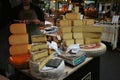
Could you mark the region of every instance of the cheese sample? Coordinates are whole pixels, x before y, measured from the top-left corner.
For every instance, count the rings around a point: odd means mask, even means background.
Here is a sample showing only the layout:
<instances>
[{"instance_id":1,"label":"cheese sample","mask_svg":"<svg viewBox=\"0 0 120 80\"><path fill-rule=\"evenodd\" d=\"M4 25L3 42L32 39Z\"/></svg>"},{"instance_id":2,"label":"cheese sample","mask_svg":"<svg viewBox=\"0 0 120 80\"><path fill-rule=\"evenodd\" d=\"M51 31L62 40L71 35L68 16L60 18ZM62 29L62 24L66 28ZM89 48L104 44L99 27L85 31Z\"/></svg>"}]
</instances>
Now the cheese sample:
<instances>
[{"instance_id":1,"label":"cheese sample","mask_svg":"<svg viewBox=\"0 0 120 80\"><path fill-rule=\"evenodd\" d=\"M61 27L61 31L64 33L65 32L71 32L72 28L73 27Z\"/></svg>"},{"instance_id":2,"label":"cheese sample","mask_svg":"<svg viewBox=\"0 0 120 80\"><path fill-rule=\"evenodd\" d=\"M75 27L73 28L73 32L103 32L104 30L105 29L101 26L95 26L97 27L93 26L95 27Z\"/></svg>"},{"instance_id":3,"label":"cheese sample","mask_svg":"<svg viewBox=\"0 0 120 80\"><path fill-rule=\"evenodd\" d=\"M72 25L72 21L70 20L60 20L60 27L72 26L70 25Z\"/></svg>"},{"instance_id":4,"label":"cheese sample","mask_svg":"<svg viewBox=\"0 0 120 80\"><path fill-rule=\"evenodd\" d=\"M66 19L71 20L80 19L80 13L68 13L64 16L66 16Z\"/></svg>"},{"instance_id":5,"label":"cheese sample","mask_svg":"<svg viewBox=\"0 0 120 80\"><path fill-rule=\"evenodd\" d=\"M39 50L47 48L47 47L46 43L33 43L31 47L31 51L34 52L35 51L39 51Z\"/></svg>"},{"instance_id":6,"label":"cheese sample","mask_svg":"<svg viewBox=\"0 0 120 80\"><path fill-rule=\"evenodd\" d=\"M46 49L42 49L44 50L33 52L31 52L31 60L34 61L35 61L46 56L48 56L48 50Z\"/></svg>"},{"instance_id":7,"label":"cheese sample","mask_svg":"<svg viewBox=\"0 0 120 80\"><path fill-rule=\"evenodd\" d=\"M14 45L10 46L9 51L10 51L10 55L18 55L25 54L29 52L29 44L26 44L22 45Z\"/></svg>"},{"instance_id":8,"label":"cheese sample","mask_svg":"<svg viewBox=\"0 0 120 80\"><path fill-rule=\"evenodd\" d=\"M83 33L81 32L77 33L73 33L73 38L75 39L82 38L83 40Z\"/></svg>"},{"instance_id":9,"label":"cheese sample","mask_svg":"<svg viewBox=\"0 0 120 80\"><path fill-rule=\"evenodd\" d=\"M83 25L83 21L81 20L73 20L73 26L82 26Z\"/></svg>"},{"instance_id":10,"label":"cheese sample","mask_svg":"<svg viewBox=\"0 0 120 80\"><path fill-rule=\"evenodd\" d=\"M84 39L82 38L80 39L75 39L75 44L78 44L83 45L84 43Z\"/></svg>"},{"instance_id":11,"label":"cheese sample","mask_svg":"<svg viewBox=\"0 0 120 80\"><path fill-rule=\"evenodd\" d=\"M24 23L13 23L15 24L11 24L10 27L10 32L14 34L16 34L27 33L26 30L26 24Z\"/></svg>"},{"instance_id":12,"label":"cheese sample","mask_svg":"<svg viewBox=\"0 0 120 80\"><path fill-rule=\"evenodd\" d=\"M63 40L65 41L65 45L67 46L71 46L69 45L74 44L74 39L69 39L67 40Z\"/></svg>"},{"instance_id":13,"label":"cheese sample","mask_svg":"<svg viewBox=\"0 0 120 80\"><path fill-rule=\"evenodd\" d=\"M48 55L50 56L44 57L36 61L31 61L30 59L30 68L33 68L31 69L35 71L36 72L37 72L41 71L44 66L45 66L48 61L54 57L54 56L53 52L52 54Z\"/></svg>"},{"instance_id":14,"label":"cheese sample","mask_svg":"<svg viewBox=\"0 0 120 80\"><path fill-rule=\"evenodd\" d=\"M31 36L32 40L33 43L44 42L46 42L46 35L42 34L43 35L33 35Z\"/></svg>"},{"instance_id":15,"label":"cheese sample","mask_svg":"<svg viewBox=\"0 0 120 80\"><path fill-rule=\"evenodd\" d=\"M102 33L100 32L87 32L83 33L84 38L85 37L94 38L101 38Z\"/></svg>"},{"instance_id":16,"label":"cheese sample","mask_svg":"<svg viewBox=\"0 0 120 80\"><path fill-rule=\"evenodd\" d=\"M9 38L9 44L12 45L27 44L28 44L28 34L12 34L14 35L10 35Z\"/></svg>"},{"instance_id":17,"label":"cheese sample","mask_svg":"<svg viewBox=\"0 0 120 80\"><path fill-rule=\"evenodd\" d=\"M72 39L72 33L62 33L63 35L62 34L63 39Z\"/></svg>"},{"instance_id":18,"label":"cheese sample","mask_svg":"<svg viewBox=\"0 0 120 80\"><path fill-rule=\"evenodd\" d=\"M85 44L98 43L102 42L101 41L101 38L85 38Z\"/></svg>"}]
</instances>

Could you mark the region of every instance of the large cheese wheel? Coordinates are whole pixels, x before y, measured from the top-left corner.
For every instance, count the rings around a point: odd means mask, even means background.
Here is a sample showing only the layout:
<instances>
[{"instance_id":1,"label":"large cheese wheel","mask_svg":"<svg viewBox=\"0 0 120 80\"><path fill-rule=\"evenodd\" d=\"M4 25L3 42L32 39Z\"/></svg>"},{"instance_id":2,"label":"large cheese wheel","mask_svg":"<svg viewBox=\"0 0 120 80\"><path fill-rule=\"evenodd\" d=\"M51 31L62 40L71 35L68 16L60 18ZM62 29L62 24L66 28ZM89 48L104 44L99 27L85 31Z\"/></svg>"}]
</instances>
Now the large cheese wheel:
<instances>
[{"instance_id":1,"label":"large cheese wheel","mask_svg":"<svg viewBox=\"0 0 120 80\"><path fill-rule=\"evenodd\" d=\"M16 45L10 46L9 51L10 51L10 55L16 55L25 54L29 52L29 44L26 44L22 45Z\"/></svg>"},{"instance_id":2,"label":"large cheese wheel","mask_svg":"<svg viewBox=\"0 0 120 80\"><path fill-rule=\"evenodd\" d=\"M25 53L27 54L18 55L10 56L9 58L9 62L14 65L21 65L25 63L29 62L30 58L30 53Z\"/></svg>"},{"instance_id":3,"label":"large cheese wheel","mask_svg":"<svg viewBox=\"0 0 120 80\"><path fill-rule=\"evenodd\" d=\"M22 23L14 23L16 24L11 24L10 27L10 31L11 33L16 34L27 33L26 30L26 24Z\"/></svg>"},{"instance_id":4,"label":"large cheese wheel","mask_svg":"<svg viewBox=\"0 0 120 80\"><path fill-rule=\"evenodd\" d=\"M12 45L27 44L28 44L28 34L13 34L15 35L10 35L9 40L9 44Z\"/></svg>"}]
</instances>

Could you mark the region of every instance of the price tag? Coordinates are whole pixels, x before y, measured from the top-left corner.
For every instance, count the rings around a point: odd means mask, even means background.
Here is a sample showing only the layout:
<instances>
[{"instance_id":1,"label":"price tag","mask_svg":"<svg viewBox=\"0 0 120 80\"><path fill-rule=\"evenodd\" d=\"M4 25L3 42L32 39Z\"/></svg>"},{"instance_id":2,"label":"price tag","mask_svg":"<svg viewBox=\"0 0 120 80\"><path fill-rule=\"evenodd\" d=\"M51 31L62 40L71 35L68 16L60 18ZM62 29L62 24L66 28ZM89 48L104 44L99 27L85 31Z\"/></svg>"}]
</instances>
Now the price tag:
<instances>
[{"instance_id":1,"label":"price tag","mask_svg":"<svg viewBox=\"0 0 120 80\"><path fill-rule=\"evenodd\" d=\"M119 16L113 16L112 21L112 23L118 23L119 19Z\"/></svg>"}]
</instances>

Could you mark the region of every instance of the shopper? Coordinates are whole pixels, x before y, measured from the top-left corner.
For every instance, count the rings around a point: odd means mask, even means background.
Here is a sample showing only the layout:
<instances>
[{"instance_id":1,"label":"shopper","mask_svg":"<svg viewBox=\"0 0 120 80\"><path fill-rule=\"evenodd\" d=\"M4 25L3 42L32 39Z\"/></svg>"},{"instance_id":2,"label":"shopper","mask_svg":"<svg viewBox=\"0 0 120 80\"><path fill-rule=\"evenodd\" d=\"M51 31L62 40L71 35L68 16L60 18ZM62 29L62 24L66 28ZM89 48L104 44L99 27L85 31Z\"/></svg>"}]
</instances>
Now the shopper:
<instances>
[{"instance_id":1,"label":"shopper","mask_svg":"<svg viewBox=\"0 0 120 80\"><path fill-rule=\"evenodd\" d=\"M29 35L29 43L31 43L31 35L34 35L41 34L40 30L40 26L44 26L44 21L45 21L44 17L44 13L42 9L40 9L40 7L36 5L33 4L31 0L21 0L22 3L21 4L17 6L12 9L12 18L11 19L12 23L17 22L25 22L27 25L27 31Z\"/></svg>"}]
</instances>

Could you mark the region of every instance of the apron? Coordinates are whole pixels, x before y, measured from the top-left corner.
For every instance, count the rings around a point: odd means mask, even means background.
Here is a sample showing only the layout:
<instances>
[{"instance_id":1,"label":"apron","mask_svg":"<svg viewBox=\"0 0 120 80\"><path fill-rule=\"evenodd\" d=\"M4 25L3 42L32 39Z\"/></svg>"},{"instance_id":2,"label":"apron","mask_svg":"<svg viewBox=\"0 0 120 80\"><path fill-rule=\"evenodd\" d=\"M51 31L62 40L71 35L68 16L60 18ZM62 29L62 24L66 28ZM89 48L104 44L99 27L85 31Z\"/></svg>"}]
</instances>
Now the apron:
<instances>
[{"instance_id":1,"label":"apron","mask_svg":"<svg viewBox=\"0 0 120 80\"><path fill-rule=\"evenodd\" d=\"M36 24L32 22L33 23L30 23L26 24L26 27L29 38L29 43L31 44L32 43L31 36L33 35L37 35L41 34L40 29L40 24ZM37 19L37 16L34 10L32 9L28 10L21 10L19 15L19 19L22 20L26 20L31 21L29 20Z\"/></svg>"}]
</instances>

